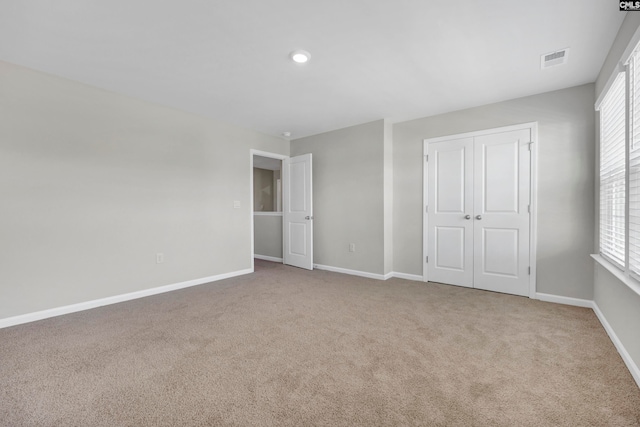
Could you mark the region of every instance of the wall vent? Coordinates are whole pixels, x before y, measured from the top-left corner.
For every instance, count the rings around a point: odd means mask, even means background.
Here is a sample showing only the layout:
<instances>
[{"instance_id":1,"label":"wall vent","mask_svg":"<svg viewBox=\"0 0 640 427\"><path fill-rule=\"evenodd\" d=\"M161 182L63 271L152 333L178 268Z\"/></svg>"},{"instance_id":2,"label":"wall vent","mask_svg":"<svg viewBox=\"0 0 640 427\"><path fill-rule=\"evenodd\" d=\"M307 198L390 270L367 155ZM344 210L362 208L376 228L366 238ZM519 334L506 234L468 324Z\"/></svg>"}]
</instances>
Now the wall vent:
<instances>
[{"instance_id":1,"label":"wall vent","mask_svg":"<svg viewBox=\"0 0 640 427\"><path fill-rule=\"evenodd\" d=\"M567 63L569 54L569 47L564 49L548 53L541 55L541 68L543 69Z\"/></svg>"}]
</instances>

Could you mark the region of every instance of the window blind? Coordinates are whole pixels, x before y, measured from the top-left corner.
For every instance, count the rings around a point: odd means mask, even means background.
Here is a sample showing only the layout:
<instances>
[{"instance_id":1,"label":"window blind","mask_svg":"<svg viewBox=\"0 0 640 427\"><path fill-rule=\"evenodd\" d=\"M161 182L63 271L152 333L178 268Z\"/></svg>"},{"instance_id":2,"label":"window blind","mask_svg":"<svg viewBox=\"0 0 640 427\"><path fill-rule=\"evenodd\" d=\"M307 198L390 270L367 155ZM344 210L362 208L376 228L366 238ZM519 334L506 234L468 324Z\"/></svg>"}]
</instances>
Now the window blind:
<instances>
[{"instance_id":1,"label":"window blind","mask_svg":"<svg viewBox=\"0 0 640 427\"><path fill-rule=\"evenodd\" d=\"M626 235L625 212L626 189L625 185L626 177L626 151L625 118L626 112L625 83L625 73L619 73L603 99L600 109L600 150L600 253L615 264L624 269L625 265L625 247Z\"/></svg>"},{"instance_id":2,"label":"window blind","mask_svg":"<svg viewBox=\"0 0 640 427\"><path fill-rule=\"evenodd\" d=\"M637 49L631 56L628 65L630 85L629 96L629 118L630 136L629 159L629 213L628 217L629 225L629 270L637 276L640 276L640 53Z\"/></svg>"}]
</instances>

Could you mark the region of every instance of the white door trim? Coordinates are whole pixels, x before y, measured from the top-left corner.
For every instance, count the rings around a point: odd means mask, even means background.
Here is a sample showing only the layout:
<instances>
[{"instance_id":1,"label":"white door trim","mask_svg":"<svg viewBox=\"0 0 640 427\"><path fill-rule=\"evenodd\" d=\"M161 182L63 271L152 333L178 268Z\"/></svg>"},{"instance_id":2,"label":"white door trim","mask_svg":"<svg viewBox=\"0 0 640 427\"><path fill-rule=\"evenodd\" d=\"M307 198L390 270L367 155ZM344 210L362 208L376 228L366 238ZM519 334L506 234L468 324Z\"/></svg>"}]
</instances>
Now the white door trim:
<instances>
[{"instance_id":1,"label":"white door trim","mask_svg":"<svg viewBox=\"0 0 640 427\"><path fill-rule=\"evenodd\" d=\"M529 298L536 298L536 262L537 256L536 252L537 242L537 171L538 122L531 122L521 124L457 134L425 139L423 141L423 202L422 206L423 218L423 252L422 256L423 270L423 281L427 283L428 279L427 257L429 256L428 249L428 214L427 210L428 202L428 167L429 165L427 157L428 153L428 144L438 142L456 139L466 138L525 129L529 129L531 133L531 158L530 203L531 207L530 228L530 262L531 270L529 278Z\"/></svg>"},{"instance_id":2,"label":"white door trim","mask_svg":"<svg viewBox=\"0 0 640 427\"><path fill-rule=\"evenodd\" d=\"M289 156L254 149L250 149L250 161L249 176L250 184L249 189L250 211L250 222L251 250L250 256L251 264L251 272L254 272L255 265L254 261L255 253L254 216L254 199L253 176L253 161L254 155L270 158L282 160L289 158Z\"/></svg>"}]
</instances>

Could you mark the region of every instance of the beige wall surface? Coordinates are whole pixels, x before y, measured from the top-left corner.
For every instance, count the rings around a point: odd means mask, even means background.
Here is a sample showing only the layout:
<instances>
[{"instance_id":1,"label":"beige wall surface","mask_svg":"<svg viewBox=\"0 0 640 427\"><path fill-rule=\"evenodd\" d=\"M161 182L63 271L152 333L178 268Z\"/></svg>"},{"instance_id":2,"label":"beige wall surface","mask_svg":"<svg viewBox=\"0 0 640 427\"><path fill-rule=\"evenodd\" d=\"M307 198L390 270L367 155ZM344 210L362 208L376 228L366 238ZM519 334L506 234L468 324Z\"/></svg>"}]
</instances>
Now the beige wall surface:
<instances>
[{"instance_id":1,"label":"beige wall surface","mask_svg":"<svg viewBox=\"0 0 640 427\"><path fill-rule=\"evenodd\" d=\"M250 153L251 148L288 155L288 141L119 95L0 61L0 224L0 319L27 313L251 268ZM165 262L157 265L155 253L164 253ZM234 210L234 200L241 201L241 208Z\"/></svg>"},{"instance_id":2,"label":"beige wall surface","mask_svg":"<svg viewBox=\"0 0 640 427\"><path fill-rule=\"evenodd\" d=\"M254 254L278 258L283 258L283 217L280 215L276 216L254 215Z\"/></svg>"},{"instance_id":3,"label":"beige wall surface","mask_svg":"<svg viewBox=\"0 0 640 427\"><path fill-rule=\"evenodd\" d=\"M382 274L384 269L384 119L373 122L295 140L291 142L291 156L309 153L313 153L314 258L314 263L378 274ZM349 252L349 243L356 243L356 252Z\"/></svg>"},{"instance_id":4,"label":"beige wall surface","mask_svg":"<svg viewBox=\"0 0 640 427\"><path fill-rule=\"evenodd\" d=\"M394 272L422 275L422 203L423 139L531 122L539 122L538 160L538 203L537 292L577 298L592 299L593 295L591 260L589 256L593 243L594 205L594 84L576 87L396 124L393 129Z\"/></svg>"}]
</instances>

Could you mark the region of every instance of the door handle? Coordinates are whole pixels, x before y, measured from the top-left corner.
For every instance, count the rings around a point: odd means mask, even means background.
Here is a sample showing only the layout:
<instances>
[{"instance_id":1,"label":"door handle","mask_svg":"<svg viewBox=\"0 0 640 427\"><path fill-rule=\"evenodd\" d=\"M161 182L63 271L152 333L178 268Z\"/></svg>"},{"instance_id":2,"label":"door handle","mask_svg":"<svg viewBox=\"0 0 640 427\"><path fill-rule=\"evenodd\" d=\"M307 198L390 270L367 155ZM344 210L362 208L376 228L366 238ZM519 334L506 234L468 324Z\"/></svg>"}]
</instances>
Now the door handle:
<instances>
[{"instance_id":1,"label":"door handle","mask_svg":"<svg viewBox=\"0 0 640 427\"><path fill-rule=\"evenodd\" d=\"M464 218L467 220L471 219L471 216L470 215L466 215Z\"/></svg>"},{"instance_id":2,"label":"door handle","mask_svg":"<svg viewBox=\"0 0 640 427\"><path fill-rule=\"evenodd\" d=\"M313 216L306 216L305 219L308 220L312 220L313 218Z\"/></svg>"},{"instance_id":3,"label":"door handle","mask_svg":"<svg viewBox=\"0 0 640 427\"><path fill-rule=\"evenodd\" d=\"M477 215L475 218L478 220L481 220L482 218L482 216L481 215Z\"/></svg>"}]
</instances>

